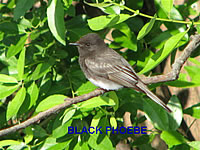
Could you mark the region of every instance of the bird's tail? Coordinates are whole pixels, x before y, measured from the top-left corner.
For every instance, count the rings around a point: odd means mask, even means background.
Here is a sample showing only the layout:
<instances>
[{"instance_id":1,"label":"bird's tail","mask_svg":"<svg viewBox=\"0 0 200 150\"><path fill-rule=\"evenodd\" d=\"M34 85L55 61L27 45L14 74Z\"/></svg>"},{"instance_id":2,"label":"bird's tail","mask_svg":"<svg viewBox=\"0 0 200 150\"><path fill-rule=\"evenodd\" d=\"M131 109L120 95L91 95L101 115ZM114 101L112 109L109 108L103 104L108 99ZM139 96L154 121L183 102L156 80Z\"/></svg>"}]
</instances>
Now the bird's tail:
<instances>
[{"instance_id":1,"label":"bird's tail","mask_svg":"<svg viewBox=\"0 0 200 150\"><path fill-rule=\"evenodd\" d=\"M166 111L171 112L172 112L170 108L167 107L165 103L152 92L148 89L148 87L142 82L140 81L135 85L150 98L155 102L164 108Z\"/></svg>"}]
</instances>

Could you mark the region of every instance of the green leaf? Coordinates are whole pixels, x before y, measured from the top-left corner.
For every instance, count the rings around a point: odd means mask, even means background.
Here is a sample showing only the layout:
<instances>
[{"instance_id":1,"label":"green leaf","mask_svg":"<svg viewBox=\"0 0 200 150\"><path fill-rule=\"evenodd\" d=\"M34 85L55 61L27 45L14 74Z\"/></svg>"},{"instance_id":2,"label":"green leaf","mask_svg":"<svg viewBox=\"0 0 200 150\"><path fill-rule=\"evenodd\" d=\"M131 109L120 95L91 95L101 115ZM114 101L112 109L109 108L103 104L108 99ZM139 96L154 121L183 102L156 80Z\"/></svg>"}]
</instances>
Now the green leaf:
<instances>
[{"instance_id":1,"label":"green leaf","mask_svg":"<svg viewBox=\"0 0 200 150\"><path fill-rule=\"evenodd\" d=\"M24 18L23 17L20 21L19 27L21 28L28 29L26 28L31 28L32 26L31 21L27 20L29 19Z\"/></svg>"},{"instance_id":2,"label":"green leaf","mask_svg":"<svg viewBox=\"0 0 200 150\"><path fill-rule=\"evenodd\" d=\"M186 143L191 146L193 148L199 150L200 148L200 141L194 141Z\"/></svg>"},{"instance_id":3,"label":"green leaf","mask_svg":"<svg viewBox=\"0 0 200 150\"><path fill-rule=\"evenodd\" d=\"M22 87L17 93L15 97L14 97L12 101L9 102L7 110L6 118L8 121L11 117L16 116L21 106L24 101L26 95L26 91L25 87Z\"/></svg>"},{"instance_id":4,"label":"green leaf","mask_svg":"<svg viewBox=\"0 0 200 150\"><path fill-rule=\"evenodd\" d=\"M200 25L196 25L197 33L200 34Z\"/></svg>"},{"instance_id":5,"label":"green leaf","mask_svg":"<svg viewBox=\"0 0 200 150\"><path fill-rule=\"evenodd\" d=\"M0 82L3 83L18 83L16 78L14 78L14 77L3 74L0 74Z\"/></svg>"},{"instance_id":6,"label":"green leaf","mask_svg":"<svg viewBox=\"0 0 200 150\"><path fill-rule=\"evenodd\" d=\"M115 103L113 99L103 96L98 96L100 97L95 97L91 99L88 101L82 102L79 107L83 109L89 109L102 106L111 106L115 105Z\"/></svg>"},{"instance_id":7,"label":"green leaf","mask_svg":"<svg viewBox=\"0 0 200 150\"><path fill-rule=\"evenodd\" d=\"M71 5L73 1L74 0L63 0L64 6L67 8L69 8Z\"/></svg>"},{"instance_id":8,"label":"green leaf","mask_svg":"<svg viewBox=\"0 0 200 150\"><path fill-rule=\"evenodd\" d=\"M192 82L198 84L200 84L200 79L199 81L200 77L199 70L200 72L200 67L196 66L185 66L184 69L186 70L190 77Z\"/></svg>"},{"instance_id":9,"label":"green leaf","mask_svg":"<svg viewBox=\"0 0 200 150\"><path fill-rule=\"evenodd\" d=\"M119 15L114 14L110 15L104 16L106 15L104 15L90 19L88 19L88 24L91 29L95 31L101 30L107 27L111 27L115 25L125 21L126 20L131 17L130 15L126 14L121 14Z\"/></svg>"},{"instance_id":10,"label":"green leaf","mask_svg":"<svg viewBox=\"0 0 200 150\"><path fill-rule=\"evenodd\" d=\"M35 2L35 0L18 0L16 6L14 10L14 20L16 20L20 18L22 15L23 17L25 13L32 7Z\"/></svg>"},{"instance_id":11,"label":"green leaf","mask_svg":"<svg viewBox=\"0 0 200 150\"><path fill-rule=\"evenodd\" d=\"M21 142L13 140L4 140L0 141L0 148L2 148L6 146L12 145L16 145L21 144Z\"/></svg>"},{"instance_id":12,"label":"green leaf","mask_svg":"<svg viewBox=\"0 0 200 150\"><path fill-rule=\"evenodd\" d=\"M137 67L140 68L144 68L148 62L149 60L154 54L150 49L146 49L142 52L141 53L141 54L138 59L137 62Z\"/></svg>"},{"instance_id":13,"label":"green leaf","mask_svg":"<svg viewBox=\"0 0 200 150\"><path fill-rule=\"evenodd\" d=\"M35 81L33 81L33 82L27 89L27 94L29 95L30 99L29 109L34 105L35 105L39 94L39 90L36 84L35 85Z\"/></svg>"},{"instance_id":14,"label":"green leaf","mask_svg":"<svg viewBox=\"0 0 200 150\"><path fill-rule=\"evenodd\" d=\"M168 116L169 120L169 128L170 130L174 130L174 131L178 129L180 126L182 121L183 115L182 108L179 100L177 96L173 95L170 99L167 105L172 111L172 112L168 114L169 118Z\"/></svg>"},{"instance_id":15,"label":"green leaf","mask_svg":"<svg viewBox=\"0 0 200 150\"><path fill-rule=\"evenodd\" d=\"M91 134L89 139L88 142L88 143L92 148L98 150L96 149L101 150L99 149L104 150L109 150L113 149L112 143L106 134L105 136L101 134Z\"/></svg>"},{"instance_id":16,"label":"green leaf","mask_svg":"<svg viewBox=\"0 0 200 150\"><path fill-rule=\"evenodd\" d=\"M168 13L167 15L167 13L163 7L161 3L161 0L155 0L155 5L157 9L157 13L159 17L165 19L163 18L167 18L168 20L169 16L170 16L170 19L179 20L184 20L180 11L174 7L173 6L170 12L170 15ZM185 24L180 24L174 23L176 24L169 22L165 22L165 21L163 22L164 24L167 28L171 35L176 35L176 34L181 32L185 32L186 28ZM185 41L188 41L188 37L189 38L188 34L186 34L184 40L179 42L178 46L185 44Z\"/></svg>"},{"instance_id":17,"label":"green leaf","mask_svg":"<svg viewBox=\"0 0 200 150\"><path fill-rule=\"evenodd\" d=\"M64 124L69 120L72 118L76 111L76 109L68 109L70 110L66 110L68 111L64 113L64 117L62 121L62 124Z\"/></svg>"},{"instance_id":18,"label":"green leaf","mask_svg":"<svg viewBox=\"0 0 200 150\"><path fill-rule=\"evenodd\" d=\"M119 15L121 10L120 11L120 7L118 6L111 6L104 8L100 8L101 10L107 14L115 14Z\"/></svg>"},{"instance_id":19,"label":"green leaf","mask_svg":"<svg viewBox=\"0 0 200 150\"><path fill-rule=\"evenodd\" d=\"M140 40L150 32L154 24L156 19L156 15L155 14L154 18L151 19L150 22L146 23L139 32L137 38L137 40Z\"/></svg>"},{"instance_id":20,"label":"green leaf","mask_svg":"<svg viewBox=\"0 0 200 150\"><path fill-rule=\"evenodd\" d=\"M110 121L111 127L114 127L115 130L117 127L117 122L114 116L111 116Z\"/></svg>"},{"instance_id":21,"label":"green leaf","mask_svg":"<svg viewBox=\"0 0 200 150\"><path fill-rule=\"evenodd\" d=\"M54 129L53 128L52 136L55 138L59 138L67 134L68 131L68 127L72 125L72 121L74 120L69 120L69 121L63 124L61 124Z\"/></svg>"},{"instance_id":22,"label":"green leaf","mask_svg":"<svg viewBox=\"0 0 200 150\"><path fill-rule=\"evenodd\" d=\"M89 3L84 0L84 4L85 3L90 6L101 8L111 6L113 4L109 3L104 3L106 2L98 3Z\"/></svg>"},{"instance_id":23,"label":"green leaf","mask_svg":"<svg viewBox=\"0 0 200 150\"><path fill-rule=\"evenodd\" d=\"M63 5L61 1L62 0L51 0L50 2L49 0L49 5L47 9L47 13L48 23L50 30L55 38L61 43L61 44L66 45L65 40L65 32L64 15L64 10Z\"/></svg>"},{"instance_id":24,"label":"green leaf","mask_svg":"<svg viewBox=\"0 0 200 150\"><path fill-rule=\"evenodd\" d=\"M118 43L121 47L130 49L136 51L137 51L137 42L136 38L134 34L130 29L128 25L125 23L121 23L113 27L116 29L117 29L119 30L114 30L112 33L112 37L113 37L115 42L117 42L117 45Z\"/></svg>"},{"instance_id":25,"label":"green leaf","mask_svg":"<svg viewBox=\"0 0 200 150\"><path fill-rule=\"evenodd\" d=\"M45 62L43 63L38 64L32 75L32 79L35 80L39 79L41 77L46 74L46 73L50 71L50 69L51 65L49 63Z\"/></svg>"},{"instance_id":26,"label":"green leaf","mask_svg":"<svg viewBox=\"0 0 200 150\"><path fill-rule=\"evenodd\" d=\"M68 147L72 146L70 145L72 141L72 139L71 139L69 140L68 140L64 142L60 142L56 144L55 145L50 147L50 148L47 149L50 150L58 150L61 149L59 150L64 149L71 149Z\"/></svg>"},{"instance_id":27,"label":"green leaf","mask_svg":"<svg viewBox=\"0 0 200 150\"><path fill-rule=\"evenodd\" d=\"M69 70L68 78L71 83L73 87L73 89L76 89L80 88L79 90L80 91L76 93L79 94L79 92L82 93L88 92L86 91L82 88L80 87L82 86L86 88L87 90L91 90L91 89L96 87L90 83L86 83L87 86L88 84L88 88L81 84L86 82L86 79L84 75L79 66L75 65L77 66L73 65ZM76 90L74 90L76 91L78 90Z\"/></svg>"},{"instance_id":28,"label":"green leaf","mask_svg":"<svg viewBox=\"0 0 200 150\"><path fill-rule=\"evenodd\" d=\"M168 130L169 128L169 123L168 116L166 110L165 111L162 107L151 100L149 99L145 99L144 102L144 110L146 114L145 116L151 121L154 126L160 130Z\"/></svg>"},{"instance_id":29,"label":"green leaf","mask_svg":"<svg viewBox=\"0 0 200 150\"><path fill-rule=\"evenodd\" d=\"M165 83L165 84L176 87L181 87L186 88L191 87L195 87L200 85L200 81L199 80L200 76L199 74L200 68L197 66L185 66L184 68L187 72L187 74L180 73L178 80ZM188 74L189 74L189 78L190 77L188 80ZM196 62L195 62L195 63L199 64Z\"/></svg>"},{"instance_id":30,"label":"green leaf","mask_svg":"<svg viewBox=\"0 0 200 150\"><path fill-rule=\"evenodd\" d=\"M200 84L196 84L190 81L188 81L187 76L186 74L180 73L179 76L178 80L167 82L165 84L170 86L179 87L180 87L184 88L191 87L199 86Z\"/></svg>"},{"instance_id":31,"label":"green leaf","mask_svg":"<svg viewBox=\"0 0 200 150\"><path fill-rule=\"evenodd\" d=\"M188 58L189 61L199 66L200 66L200 61L199 61L195 58Z\"/></svg>"},{"instance_id":32,"label":"green leaf","mask_svg":"<svg viewBox=\"0 0 200 150\"><path fill-rule=\"evenodd\" d=\"M164 10L165 10L169 17L170 17L170 13L173 6L173 0L161 0L161 4L162 4Z\"/></svg>"},{"instance_id":33,"label":"green leaf","mask_svg":"<svg viewBox=\"0 0 200 150\"><path fill-rule=\"evenodd\" d=\"M89 3L85 1L83 2L90 6L99 8L100 9L104 12L108 14L120 14L120 7L112 4L113 3L104 3L106 2L98 3Z\"/></svg>"},{"instance_id":34,"label":"green leaf","mask_svg":"<svg viewBox=\"0 0 200 150\"><path fill-rule=\"evenodd\" d=\"M196 104L184 110L184 114L188 114L195 118L200 119L200 103Z\"/></svg>"},{"instance_id":35,"label":"green leaf","mask_svg":"<svg viewBox=\"0 0 200 150\"><path fill-rule=\"evenodd\" d=\"M58 52L57 50L53 56L58 57L56 58L62 59L66 58L68 55L68 53L64 50L59 49Z\"/></svg>"},{"instance_id":36,"label":"green leaf","mask_svg":"<svg viewBox=\"0 0 200 150\"><path fill-rule=\"evenodd\" d=\"M82 95L90 92L96 89L97 87L89 81L85 83L84 83L79 87L75 93L79 94L77 95Z\"/></svg>"},{"instance_id":37,"label":"green leaf","mask_svg":"<svg viewBox=\"0 0 200 150\"><path fill-rule=\"evenodd\" d=\"M89 126L96 128L98 125L102 116L104 116L104 114L100 111L97 112L97 113L93 118L91 122L91 125Z\"/></svg>"},{"instance_id":38,"label":"green leaf","mask_svg":"<svg viewBox=\"0 0 200 150\"><path fill-rule=\"evenodd\" d=\"M29 148L30 150L30 146L27 145L23 142L19 143L21 144L12 145L7 148L10 150L20 150L25 148Z\"/></svg>"},{"instance_id":39,"label":"green leaf","mask_svg":"<svg viewBox=\"0 0 200 150\"><path fill-rule=\"evenodd\" d=\"M134 145L132 146L138 146L138 147L145 144L150 143L153 141L156 135L156 133L153 133L149 135L142 135L136 138L132 144Z\"/></svg>"},{"instance_id":40,"label":"green leaf","mask_svg":"<svg viewBox=\"0 0 200 150\"><path fill-rule=\"evenodd\" d=\"M52 95L41 101L37 107L36 110L37 113L43 111L44 111L50 108L59 104L63 103L65 98L67 97L63 95L54 94L56 95Z\"/></svg>"},{"instance_id":41,"label":"green leaf","mask_svg":"<svg viewBox=\"0 0 200 150\"><path fill-rule=\"evenodd\" d=\"M25 53L26 49L24 47L20 54L18 60L17 67L19 80L22 80L23 78L24 72L25 58Z\"/></svg>"},{"instance_id":42,"label":"green leaf","mask_svg":"<svg viewBox=\"0 0 200 150\"><path fill-rule=\"evenodd\" d=\"M12 86L8 85L1 85L0 83L0 99L4 98L10 95L18 89L19 85L15 84L16 85L10 85Z\"/></svg>"},{"instance_id":43,"label":"green leaf","mask_svg":"<svg viewBox=\"0 0 200 150\"><path fill-rule=\"evenodd\" d=\"M154 37L153 38L150 42L149 44L151 44L151 46L156 48L157 49L161 49L167 40L172 36L169 31L165 31L163 32L162 32L156 36Z\"/></svg>"},{"instance_id":44,"label":"green leaf","mask_svg":"<svg viewBox=\"0 0 200 150\"><path fill-rule=\"evenodd\" d=\"M179 33L167 40L165 44L163 49L159 50L156 54L154 54L148 62L146 66L140 71L140 75L141 74L145 73L149 71L155 67L163 61L175 48L178 43L184 36L187 32L186 30L185 32L183 32Z\"/></svg>"},{"instance_id":45,"label":"green leaf","mask_svg":"<svg viewBox=\"0 0 200 150\"><path fill-rule=\"evenodd\" d=\"M90 150L90 149L87 142L84 141L83 143L83 141L79 141L74 148L74 150Z\"/></svg>"},{"instance_id":46,"label":"green leaf","mask_svg":"<svg viewBox=\"0 0 200 150\"><path fill-rule=\"evenodd\" d=\"M25 128L25 134L26 134L24 138L24 140L26 144L30 143L33 139L33 134L32 127L31 126L27 126L29 127Z\"/></svg>"},{"instance_id":47,"label":"green leaf","mask_svg":"<svg viewBox=\"0 0 200 150\"><path fill-rule=\"evenodd\" d=\"M56 138L49 136L49 137L45 139L47 140L45 140L43 145L41 145L43 146L39 148L45 150L46 150L57 144L56 139Z\"/></svg>"},{"instance_id":48,"label":"green leaf","mask_svg":"<svg viewBox=\"0 0 200 150\"><path fill-rule=\"evenodd\" d=\"M169 147L170 148L171 148L175 145L178 145L186 142L187 140L183 137L185 136L183 136L179 133L176 131L163 131L161 134L161 139L163 139Z\"/></svg>"},{"instance_id":49,"label":"green leaf","mask_svg":"<svg viewBox=\"0 0 200 150\"><path fill-rule=\"evenodd\" d=\"M114 108L113 106L114 111L117 111L119 107L119 100L117 95L116 92L112 91L110 92L109 93L109 98L113 100L114 100L115 104Z\"/></svg>"},{"instance_id":50,"label":"green leaf","mask_svg":"<svg viewBox=\"0 0 200 150\"><path fill-rule=\"evenodd\" d=\"M28 37L27 33L26 35L22 36L16 45L11 45L8 50L7 53L7 58L9 58L16 55L17 54L21 51L24 46L25 43Z\"/></svg>"},{"instance_id":51,"label":"green leaf","mask_svg":"<svg viewBox=\"0 0 200 150\"><path fill-rule=\"evenodd\" d=\"M47 137L50 135L46 133L48 132L39 125L35 125L31 128L34 128L32 129L34 137L35 138L42 138Z\"/></svg>"},{"instance_id":52,"label":"green leaf","mask_svg":"<svg viewBox=\"0 0 200 150\"><path fill-rule=\"evenodd\" d=\"M18 31L18 27L16 22L6 21L1 23L0 24L0 31L4 32L2 33L13 34L19 34Z\"/></svg>"}]
</instances>

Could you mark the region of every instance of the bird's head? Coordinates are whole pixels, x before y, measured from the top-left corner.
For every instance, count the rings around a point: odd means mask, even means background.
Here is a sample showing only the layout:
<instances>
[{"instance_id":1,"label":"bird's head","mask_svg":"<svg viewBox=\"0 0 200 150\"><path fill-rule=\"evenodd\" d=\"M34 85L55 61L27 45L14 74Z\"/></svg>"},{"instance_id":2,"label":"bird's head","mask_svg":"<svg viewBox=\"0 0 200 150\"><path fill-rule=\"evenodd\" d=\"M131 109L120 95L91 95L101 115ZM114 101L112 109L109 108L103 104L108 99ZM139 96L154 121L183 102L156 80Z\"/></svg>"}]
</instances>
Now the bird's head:
<instances>
[{"instance_id":1,"label":"bird's head","mask_svg":"<svg viewBox=\"0 0 200 150\"><path fill-rule=\"evenodd\" d=\"M95 33L90 33L80 38L80 40L75 43L69 43L69 45L73 45L77 46L79 51L80 55L85 55L90 53L94 51L100 51L102 48L106 46L106 45L103 40L99 37L99 35Z\"/></svg>"}]
</instances>

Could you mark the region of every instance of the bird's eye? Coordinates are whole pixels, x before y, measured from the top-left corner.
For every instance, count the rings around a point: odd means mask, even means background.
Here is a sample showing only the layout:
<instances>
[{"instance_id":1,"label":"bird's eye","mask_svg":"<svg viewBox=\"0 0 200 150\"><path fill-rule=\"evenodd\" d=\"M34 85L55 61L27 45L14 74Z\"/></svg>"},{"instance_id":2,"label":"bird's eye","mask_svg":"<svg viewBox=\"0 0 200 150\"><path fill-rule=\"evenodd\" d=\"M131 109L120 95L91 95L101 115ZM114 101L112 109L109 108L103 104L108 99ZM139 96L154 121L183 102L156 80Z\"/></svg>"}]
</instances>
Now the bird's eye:
<instances>
[{"instance_id":1,"label":"bird's eye","mask_svg":"<svg viewBox=\"0 0 200 150\"><path fill-rule=\"evenodd\" d=\"M90 44L88 43L84 44L87 46L90 46Z\"/></svg>"}]
</instances>

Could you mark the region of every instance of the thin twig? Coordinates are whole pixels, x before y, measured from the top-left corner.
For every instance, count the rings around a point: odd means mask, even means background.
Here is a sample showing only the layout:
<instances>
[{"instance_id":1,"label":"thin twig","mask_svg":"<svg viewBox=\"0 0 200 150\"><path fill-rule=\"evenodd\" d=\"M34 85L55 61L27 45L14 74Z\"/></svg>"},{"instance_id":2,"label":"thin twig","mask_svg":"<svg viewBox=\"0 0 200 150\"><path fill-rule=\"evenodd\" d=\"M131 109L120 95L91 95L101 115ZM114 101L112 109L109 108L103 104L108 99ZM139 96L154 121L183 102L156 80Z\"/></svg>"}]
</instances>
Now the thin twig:
<instances>
[{"instance_id":1,"label":"thin twig","mask_svg":"<svg viewBox=\"0 0 200 150\"><path fill-rule=\"evenodd\" d=\"M66 98L64 103L53 107L43 112L41 112L35 116L21 123L14 126L12 126L8 128L0 130L0 136L8 135L9 134L25 128L39 121L40 120L49 116L52 114L54 114L61 110L69 107L73 104L79 103L87 100L92 98L93 97L99 96L106 92L108 92L102 89L97 89L85 95L84 95L72 98ZM172 81L177 79L181 69L184 63L190 55L192 51L194 51L200 44L200 35L197 35L197 34L193 36L192 35L190 43L187 45L182 54L175 62L172 66L172 71L165 75L160 75L151 77L147 77L143 78L142 79L144 83L149 84L161 82Z\"/></svg>"}]
</instances>

